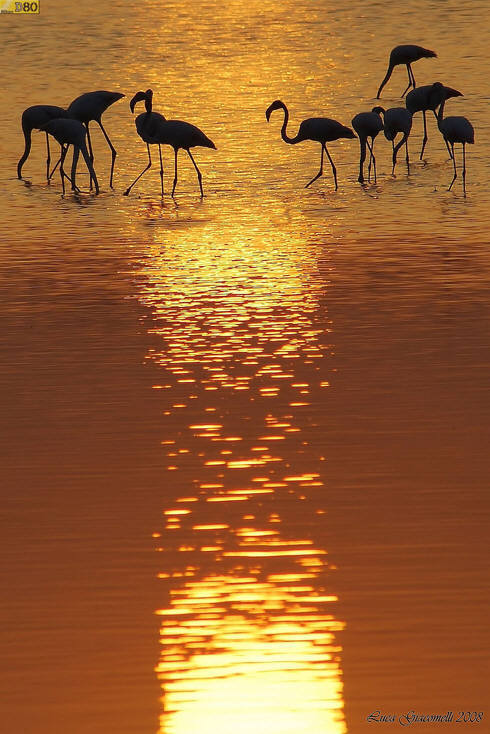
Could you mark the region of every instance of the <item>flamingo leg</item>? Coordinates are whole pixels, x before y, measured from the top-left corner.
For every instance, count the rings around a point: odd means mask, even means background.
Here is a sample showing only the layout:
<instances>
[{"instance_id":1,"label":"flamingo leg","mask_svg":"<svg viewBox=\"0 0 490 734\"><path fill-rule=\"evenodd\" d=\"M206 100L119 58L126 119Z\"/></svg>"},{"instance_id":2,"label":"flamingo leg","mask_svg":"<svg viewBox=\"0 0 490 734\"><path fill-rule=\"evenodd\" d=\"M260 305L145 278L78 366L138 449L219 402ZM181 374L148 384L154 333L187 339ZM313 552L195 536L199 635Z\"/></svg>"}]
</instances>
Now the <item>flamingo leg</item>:
<instances>
[{"instance_id":1,"label":"flamingo leg","mask_svg":"<svg viewBox=\"0 0 490 734\"><path fill-rule=\"evenodd\" d=\"M82 154L90 174L91 182L93 179L96 194L99 194L99 187L97 177L91 160L88 152L85 143L80 148Z\"/></svg>"},{"instance_id":2,"label":"flamingo leg","mask_svg":"<svg viewBox=\"0 0 490 734\"><path fill-rule=\"evenodd\" d=\"M93 162L94 158L89 129L89 123L88 121L85 125L87 133L87 138L89 154L90 159L93 165ZM90 178L90 189L92 189L92 178Z\"/></svg>"},{"instance_id":3,"label":"flamingo leg","mask_svg":"<svg viewBox=\"0 0 490 734\"><path fill-rule=\"evenodd\" d=\"M409 83L407 87L404 91L401 96L403 98L408 91L412 86L413 85L412 80L412 76L410 64L407 64L408 81Z\"/></svg>"},{"instance_id":4,"label":"flamingo leg","mask_svg":"<svg viewBox=\"0 0 490 734\"><path fill-rule=\"evenodd\" d=\"M366 156L366 145L367 139L360 139L360 167L358 180L360 183L364 183L363 167Z\"/></svg>"},{"instance_id":5,"label":"flamingo leg","mask_svg":"<svg viewBox=\"0 0 490 734\"><path fill-rule=\"evenodd\" d=\"M204 194L203 195L202 179L202 175L191 153L189 149L187 149L187 151L196 170L200 189L201 198L203 198Z\"/></svg>"},{"instance_id":6,"label":"flamingo leg","mask_svg":"<svg viewBox=\"0 0 490 734\"><path fill-rule=\"evenodd\" d=\"M148 164L132 183L126 190L124 193L125 196L129 195L130 192L132 188L135 184L151 166L152 165L151 160L151 156L149 144L147 144L147 148L149 161Z\"/></svg>"},{"instance_id":7,"label":"flamingo leg","mask_svg":"<svg viewBox=\"0 0 490 734\"><path fill-rule=\"evenodd\" d=\"M163 164L161 148L161 144L158 144L159 154L160 164L160 168L161 190L161 194L163 200L164 194L164 175Z\"/></svg>"},{"instance_id":8,"label":"flamingo leg","mask_svg":"<svg viewBox=\"0 0 490 734\"><path fill-rule=\"evenodd\" d=\"M409 159L408 142L408 135L406 139L405 138L406 156L406 160L407 170L408 176L410 173L410 163Z\"/></svg>"},{"instance_id":9,"label":"flamingo leg","mask_svg":"<svg viewBox=\"0 0 490 734\"><path fill-rule=\"evenodd\" d=\"M48 181L49 180L53 177L53 176L60 163L61 159L60 157L51 171L49 175Z\"/></svg>"},{"instance_id":10,"label":"flamingo leg","mask_svg":"<svg viewBox=\"0 0 490 734\"><path fill-rule=\"evenodd\" d=\"M111 164L110 183L110 187L113 188L113 174L116 156L118 155L111 141L102 124L101 120L97 120L98 123L109 146L111 150L112 159ZM92 160L93 162L93 157Z\"/></svg>"},{"instance_id":11,"label":"flamingo leg","mask_svg":"<svg viewBox=\"0 0 490 734\"><path fill-rule=\"evenodd\" d=\"M173 198L176 187L178 178L178 163L177 159L178 155L178 148L174 148L174 178L172 192L172 196Z\"/></svg>"},{"instance_id":12,"label":"flamingo leg","mask_svg":"<svg viewBox=\"0 0 490 734\"><path fill-rule=\"evenodd\" d=\"M392 175L394 176L395 169L396 163L396 155L394 139L393 137L392 142Z\"/></svg>"},{"instance_id":13,"label":"flamingo leg","mask_svg":"<svg viewBox=\"0 0 490 734\"><path fill-rule=\"evenodd\" d=\"M78 146L74 144L73 149L73 155L71 173L71 180L72 188L75 192L79 192L80 190L76 185L76 172L79 155L80 150Z\"/></svg>"},{"instance_id":14,"label":"flamingo leg","mask_svg":"<svg viewBox=\"0 0 490 734\"><path fill-rule=\"evenodd\" d=\"M46 171L47 181L49 184L50 178L49 172L50 170L50 160L51 162L50 154L49 135L46 131L47 158L46 163Z\"/></svg>"},{"instance_id":15,"label":"flamingo leg","mask_svg":"<svg viewBox=\"0 0 490 734\"><path fill-rule=\"evenodd\" d=\"M65 191L64 178L67 177L64 171L63 166L64 161L68 150L68 144L66 147L62 146L60 161L60 173L62 185L62 194L64 197Z\"/></svg>"},{"instance_id":16,"label":"flamingo leg","mask_svg":"<svg viewBox=\"0 0 490 734\"><path fill-rule=\"evenodd\" d=\"M324 148L331 165L334 178L335 185L335 189L337 192L338 188L337 177L337 173L336 168L327 148L325 144L324 143Z\"/></svg>"},{"instance_id":17,"label":"flamingo leg","mask_svg":"<svg viewBox=\"0 0 490 734\"><path fill-rule=\"evenodd\" d=\"M423 125L424 131L422 148L420 154L420 160L422 160L425 148L428 138L427 134L427 130L426 111L424 110L422 111L423 117Z\"/></svg>"},{"instance_id":18,"label":"flamingo leg","mask_svg":"<svg viewBox=\"0 0 490 734\"><path fill-rule=\"evenodd\" d=\"M374 170L374 183L378 182L377 181L376 174L376 162L373 150L374 146L374 137L371 144L371 146L366 138L366 142L370 152L370 155L368 167L368 181L372 180L371 179L371 166Z\"/></svg>"},{"instance_id":19,"label":"flamingo leg","mask_svg":"<svg viewBox=\"0 0 490 734\"><path fill-rule=\"evenodd\" d=\"M465 197L466 195L466 188L465 184L466 176L466 171L465 150L465 144L463 141L462 145L463 151L463 168L462 172L463 182L463 191Z\"/></svg>"},{"instance_id":20,"label":"flamingo leg","mask_svg":"<svg viewBox=\"0 0 490 734\"><path fill-rule=\"evenodd\" d=\"M321 160L319 172L306 184L305 188L307 188L315 181L320 177L323 175L323 170L324 150L324 146L322 143L321 154Z\"/></svg>"},{"instance_id":21,"label":"flamingo leg","mask_svg":"<svg viewBox=\"0 0 490 734\"><path fill-rule=\"evenodd\" d=\"M456 162L454 152L454 143L451 143L451 147L452 157L454 172L453 178L450 185L449 186L448 191L450 191L457 177L457 173Z\"/></svg>"}]
</instances>

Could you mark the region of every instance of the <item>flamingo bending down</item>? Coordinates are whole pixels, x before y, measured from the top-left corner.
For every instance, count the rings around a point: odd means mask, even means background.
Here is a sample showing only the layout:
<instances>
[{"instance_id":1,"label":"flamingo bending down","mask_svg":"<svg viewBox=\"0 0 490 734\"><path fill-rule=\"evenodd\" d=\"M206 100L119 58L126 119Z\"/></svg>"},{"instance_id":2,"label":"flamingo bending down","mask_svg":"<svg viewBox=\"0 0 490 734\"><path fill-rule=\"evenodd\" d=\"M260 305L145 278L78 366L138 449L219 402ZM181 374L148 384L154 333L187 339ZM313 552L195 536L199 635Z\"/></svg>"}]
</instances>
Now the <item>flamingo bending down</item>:
<instances>
[{"instance_id":1,"label":"flamingo bending down","mask_svg":"<svg viewBox=\"0 0 490 734\"><path fill-rule=\"evenodd\" d=\"M110 182L110 187L113 188L113 175L115 160L117 153L101 121L102 114L114 103L125 96L124 93L101 90L84 93L71 102L67 109L67 116L79 121L85 125L87 133L88 150L92 164L94 159L89 129L89 123L92 121L97 122L111 150L112 159L111 163Z\"/></svg>"},{"instance_id":2,"label":"flamingo bending down","mask_svg":"<svg viewBox=\"0 0 490 734\"><path fill-rule=\"evenodd\" d=\"M321 143L321 159L319 172L306 184L305 188L309 187L316 180L323 175L323 171L324 153L326 153L332 168L336 191L338 188L336 168L326 146L326 142L331 142L343 138L355 138L355 134L351 129L332 119L326 118L308 118L302 121L297 134L294 138L290 138L287 134L287 126L289 118L289 113L285 104L279 100L275 100L268 108L265 113L267 121L269 122L271 114L274 110L281 109L284 111L284 120L281 131L281 136L284 141L289 144L295 144L307 140L315 141Z\"/></svg>"},{"instance_id":3,"label":"flamingo bending down","mask_svg":"<svg viewBox=\"0 0 490 734\"><path fill-rule=\"evenodd\" d=\"M463 159L462 178L464 195L466 196L466 188L465 184L466 174L465 144L474 144L474 129L471 123L466 117L456 116L443 117L444 112L445 98L439 108L437 117L438 127L444 138L446 145L450 145L451 157L453 162L454 172L453 178L449 186L448 191L450 191L457 177L457 172L454 148L455 143L462 143Z\"/></svg>"},{"instance_id":4,"label":"flamingo bending down","mask_svg":"<svg viewBox=\"0 0 490 734\"><path fill-rule=\"evenodd\" d=\"M464 96L459 91L436 82L435 84L427 85L416 88L409 93L406 98L406 107L413 116L417 111L422 111L423 117L423 125L424 133L422 146L419 158L422 160L426 144L428 139L427 130L426 112L431 109L437 121L436 108L443 102L449 98L457 96ZM451 154L447 141L448 153Z\"/></svg>"},{"instance_id":5,"label":"flamingo bending down","mask_svg":"<svg viewBox=\"0 0 490 734\"><path fill-rule=\"evenodd\" d=\"M388 69L386 74L377 92L377 99L379 99L382 90L390 78L394 68L397 65L406 65L408 74L408 78L409 84L401 96L403 98L410 88L416 89L416 84L411 65L414 62L422 58L429 58L438 56L435 52L424 48L419 45L399 45L393 48L390 54Z\"/></svg>"},{"instance_id":6,"label":"flamingo bending down","mask_svg":"<svg viewBox=\"0 0 490 734\"><path fill-rule=\"evenodd\" d=\"M387 140L391 140L393 148L393 158L392 175L394 175L398 150L405 144L406 150L406 161L408 173L410 173L410 169L408 147L408 138L410 134L412 125L412 114L405 108L397 107L399 108L391 108L387 110L383 110L384 128L384 134ZM398 133L403 134L401 139L395 146L395 139Z\"/></svg>"},{"instance_id":7,"label":"flamingo bending down","mask_svg":"<svg viewBox=\"0 0 490 734\"><path fill-rule=\"evenodd\" d=\"M374 106L371 112L363 112L356 115L352 120L352 125L358 136L360 141L360 170L358 180L360 183L364 183L363 167L366 155L366 146L369 148L370 154L368 166L368 181L370 181L371 173L371 165L373 165L374 171L374 183L376 183L376 162L374 154L374 141L379 132L383 129L383 122L381 118L383 108ZM372 139L370 145L368 138Z\"/></svg>"},{"instance_id":8,"label":"flamingo bending down","mask_svg":"<svg viewBox=\"0 0 490 734\"><path fill-rule=\"evenodd\" d=\"M130 102L130 108L132 113L137 102L144 101L146 112L139 115L135 121L136 128L139 135L147 145L149 159L148 164L123 194L128 196L132 188L139 179L152 165L151 161L150 144L157 144L159 148L160 164L161 192L163 198L163 166L161 150L161 144L167 144L174 148L174 178L172 192L172 198L174 195L178 178L178 167L177 162L179 149L186 150L196 170L201 196L203 198L202 175L190 151L192 147L205 147L217 150L215 144L197 127L187 122L178 120L167 120L163 115L152 111L152 102L153 92L149 88L146 92L138 91Z\"/></svg>"},{"instance_id":9,"label":"flamingo bending down","mask_svg":"<svg viewBox=\"0 0 490 734\"><path fill-rule=\"evenodd\" d=\"M23 111L21 121L25 142L25 147L24 152L17 165L17 177L22 180L22 168L30 153L31 147L31 138L32 130L44 130L44 126L53 119L68 117L65 109L57 106L45 105L34 105ZM46 130L47 159L46 162L46 175L49 183L50 178L50 163L51 159L48 133Z\"/></svg>"},{"instance_id":10,"label":"flamingo bending down","mask_svg":"<svg viewBox=\"0 0 490 734\"><path fill-rule=\"evenodd\" d=\"M69 145L73 145L74 150L71 174L72 189L76 191L76 171L79 154L81 152L84 158L97 194L99 193L99 188L97 179L94 168L87 149L86 140L87 133L85 128L81 122L73 119L53 119L43 126L43 130L54 137L62 147L62 151L60 161L60 173L61 177L63 194L65 193L64 178L67 177L62 166L68 150Z\"/></svg>"}]
</instances>

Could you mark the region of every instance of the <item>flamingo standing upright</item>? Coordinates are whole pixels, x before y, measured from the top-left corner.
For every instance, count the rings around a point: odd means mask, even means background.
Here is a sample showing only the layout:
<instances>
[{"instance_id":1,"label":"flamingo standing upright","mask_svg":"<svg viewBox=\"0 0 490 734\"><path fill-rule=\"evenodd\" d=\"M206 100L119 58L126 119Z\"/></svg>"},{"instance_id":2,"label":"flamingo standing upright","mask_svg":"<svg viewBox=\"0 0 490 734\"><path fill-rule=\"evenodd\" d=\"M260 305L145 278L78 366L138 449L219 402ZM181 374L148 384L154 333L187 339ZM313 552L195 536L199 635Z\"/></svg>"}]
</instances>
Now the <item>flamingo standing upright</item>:
<instances>
[{"instance_id":1,"label":"flamingo standing upright","mask_svg":"<svg viewBox=\"0 0 490 734\"><path fill-rule=\"evenodd\" d=\"M352 125L359 138L360 144L360 168L358 180L360 183L364 183L364 179L363 168L366 155L366 146L369 148L370 154L368 166L368 181L370 181L371 175L371 167L373 164L374 172L374 183L376 183L376 162L374 154L374 141L379 132L383 129L383 122L381 118L383 108L377 106L372 108L372 112L362 112L356 115L352 120ZM372 139L370 145L368 138Z\"/></svg>"},{"instance_id":2,"label":"flamingo standing upright","mask_svg":"<svg viewBox=\"0 0 490 734\"><path fill-rule=\"evenodd\" d=\"M269 122L271 114L274 110L281 109L284 111L284 120L281 131L281 136L284 141L289 144L295 144L307 140L312 140L321 144L321 154L320 169L318 173L306 184L305 188L309 187L316 180L323 175L323 171L324 153L326 153L332 168L336 191L338 188L336 168L331 157L326 145L327 142L331 142L343 138L355 138L354 132L349 128L337 121L329 118L307 118L301 122L297 135L293 138L289 137L287 133L287 126L289 118L289 112L285 104L279 100L275 100L268 108L265 113L267 121Z\"/></svg>"},{"instance_id":3,"label":"flamingo standing upright","mask_svg":"<svg viewBox=\"0 0 490 734\"><path fill-rule=\"evenodd\" d=\"M157 144L159 148L160 164L161 191L163 196L163 164L161 152L161 144L167 144L174 148L174 178L172 192L172 198L174 195L178 178L178 151L183 148L188 154L196 171L200 189L201 199L204 195L202 184L202 175L190 150L193 147L205 147L217 150L215 144L197 127L187 122L178 120L167 120L163 115L152 111L152 104L153 92L149 88L146 92L140 91L135 94L130 103L131 112L134 112L134 108L137 102L144 101L146 112L139 115L135 121L136 128L139 135L147 145L149 159L148 164L123 194L128 195L135 184L151 166L150 144Z\"/></svg>"},{"instance_id":4,"label":"flamingo standing upright","mask_svg":"<svg viewBox=\"0 0 490 734\"><path fill-rule=\"evenodd\" d=\"M17 165L17 177L22 180L22 168L30 153L31 147L31 140L32 130L43 130L45 126L50 120L67 117L67 111L63 108L57 106L47 105L35 105L26 109L22 114L21 123L25 141L25 147L24 152ZM50 163L51 159L48 133L46 130L47 159L46 162L46 172L47 180L50 181Z\"/></svg>"},{"instance_id":5,"label":"flamingo standing upright","mask_svg":"<svg viewBox=\"0 0 490 734\"><path fill-rule=\"evenodd\" d=\"M437 117L438 127L445 140L446 144L450 146L451 156L453 162L454 172L453 178L449 186L448 191L450 191L457 177L457 171L454 147L455 143L462 143L462 159L463 163L462 174L463 192L466 197L466 187L465 183L466 177L466 167L465 144L474 144L474 129L468 118L461 116L452 116L444 117L444 108L446 100L444 99L440 105Z\"/></svg>"},{"instance_id":6,"label":"flamingo standing upright","mask_svg":"<svg viewBox=\"0 0 490 734\"><path fill-rule=\"evenodd\" d=\"M436 82L435 84L427 85L416 88L409 93L406 98L406 107L413 116L417 111L422 111L423 117L423 127L424 133L422 146L419 158L422 160L426 144L428 139L427 130L426 112L431 109L437 121L436 108L444 101L451 97L460 96L464 96L459 91ZM446 144L450 153L447 142Z\"/></svg>"},{"instance_id":7,"label":"flamingo standing upright","mask_svg":"<svg viewBox=\"0 0 490 734\"><path fill-rule=\"evenodd\" d=\"M391 108L387 110L383 110L384 132L386 139L391 141L393 149L392 168L392 175L394 175L398 150L405 144L406 150L406 161L408 172L410 174L410 168L408 148L408 138L410 134L412 125L412 114L405 108L397 107L399 108ZM401 139L395 146L395 140L398 133L403 134Z\"/></svg>"},{"instance_id":8,"label":"flamingo standing upright","mask_svg":"<svg viewBox=\"0 0 490 734\"><path fill-rule=\"evenodd\" d=\"M90 157L92 164L94 159L89 128L89 123L92 121L97 122L111 150L112 159L111 163L110 182L110 187L113 188L113 175L115 160L117 153L102 123L101 116L114 103L125 96L124 93L100 90L82 94L71 102L67 109L68 117L78 120L85 125L87 133L88 148Z\"/></svg>"},{"instance_id":9,"label":"flamingo standing upright","mask_svg":"<svg viewBox=\"0 0 490 734\"><path fill-rule=\"evenodd\" d=\"M383 88L391 77L393 70L396 65L406 65L407 69L409 83L401 96L403 98L410 88L416 89L416 84L411 65L414 62L422 58L430 58L438 56L435 52L417 45L408 44L410 45L399 45L393 48L390 53L388 69L385 76L377 92L377 99L379 99Z\"/></svg>"},{"instance_id":10,"label":"flamingo standing upright","mask_svg":"<svg viewBox=\"0 0 490 734\"><path fill-rule=\"evenodd\" d=\"M64 178L67 177L62 166L68 150L69 145L73 145L74 149L71 173L71 182L73 190L77 190L76 183L76 171L79 154L81 152L87 165L90 175L91 181L93 180L95 186L96 194L100 193L97 178L86 145L86 129L81 122L77 120L64 118L59 118L51 120L43 126L43 130L54 137L61 146L62 150L60 161L60 173L61 177L63 194L65 193Z\"/></svg>"}]
</instances>

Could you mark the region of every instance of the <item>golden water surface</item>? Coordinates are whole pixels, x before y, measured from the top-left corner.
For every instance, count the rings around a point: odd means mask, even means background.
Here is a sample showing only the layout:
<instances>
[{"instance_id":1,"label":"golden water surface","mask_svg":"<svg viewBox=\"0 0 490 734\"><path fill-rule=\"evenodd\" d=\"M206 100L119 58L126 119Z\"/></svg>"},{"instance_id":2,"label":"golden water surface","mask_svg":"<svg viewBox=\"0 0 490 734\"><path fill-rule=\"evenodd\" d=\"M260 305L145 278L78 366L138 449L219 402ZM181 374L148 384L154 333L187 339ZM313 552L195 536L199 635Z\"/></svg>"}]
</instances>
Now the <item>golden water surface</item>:
<instances>
[{"instance_id":1,"label":"golden water surface","mask_svg":"<svg viewBox=\"0 0 490 734\"><path fill-rule=\"evenodd\" d=\"M325 0L156 2L79 3L45 0L37 17L0 15L4 69L0 148L0 255L2 484L2 722L10 733L171 734L356 734L400 725L366 721L372 711L390 717L486 711L488 650L487 497L490 242L487 221L489 180L486 64L490 33L485 2L410 0L403 4L356 0L344 6ZM467 115L475 127L476 143L467 150L467 198L458 182L447 192L453 169L432 118L425 161L418 161L423 121L414 117L409 176L402 157L392 178L390 142L376 140L378 183L358 185L358 141L345 139L328 145L338 170L339 190L335 193L328 163L323 177L305 190L321 161L317 142L287 147L280 137L282 112L265 119L265 109L278 97L291 108L290 135L307 116L330 116L349 126L354 113L371 109L393 45L408 42L435 49L439 57L417 61L413 68L418 84L442 81L465 94L447 103L446 114ZM15 168L23 148L19 115L29 104L67 104L80 93L98 89L121 91L127 96L104 113L104 124L117 150L114 192L108 186L110 155L100 131L92 131L101 195L95 198L80 165L81 194L62 197L59 178L45 184L45 137L37 131L21 182ZM136 133L128 102L137 90L153 89L154 110L199 125L218 149L195 149L206 196L200 201L194 168L181 151L177 197L170 199L174 153L164 146L165 198L161 201L157 159L128 198L121 194L146 164L146 148ZM398 66L381 97L385 107L400 105L407 72ZM417 733L452 730L457 724L419 722ZM458 725L486 732L485 719Z\"/></svg>"}]
</instances>

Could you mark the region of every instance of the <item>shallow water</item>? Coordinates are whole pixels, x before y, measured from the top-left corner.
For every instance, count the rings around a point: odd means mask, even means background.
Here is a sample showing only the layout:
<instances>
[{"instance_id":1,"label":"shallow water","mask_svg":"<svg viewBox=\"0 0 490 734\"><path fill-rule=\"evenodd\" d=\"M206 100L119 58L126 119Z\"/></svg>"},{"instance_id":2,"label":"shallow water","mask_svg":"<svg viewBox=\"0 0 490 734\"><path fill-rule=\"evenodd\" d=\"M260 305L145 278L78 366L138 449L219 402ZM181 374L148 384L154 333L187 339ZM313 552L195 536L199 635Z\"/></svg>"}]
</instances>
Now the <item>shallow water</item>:
<instances>
[{"instance_id":1,"label":"shallow water","mask_svg":"<svg viewBox=\"0 0 490 734\"><path fill-rule=\"evenodd\" d=\"M6 67L1 123L1 306L4 348L1 368L4 489L3 530L2 672L6 731L184 734L198 726L202 734L238 732L358 734L367 730L369 712L437 714L484 710L487 688L487 555L489 244L487 229L488 138L485 63L490 32L483 22L486 3L357 2L342 8L328 2L231 2L78 4L54 1L36 17L0 17ZM290 106L292 135L305 117L324 114L348 124L355 113L371 108L392 46L405 40L435 49L439 56L413 64L418 84L441 80L466 94L447 103L447 114L466 114L474 124L477 143L468 150L468 195L464 199L459 182L447 193L453 170L432 119L425 163L417 161L422 121L416 118L410 144L413 163L409 177L402 160L391 178L391 145L380 137L376 143L378 184L359 187L357 141L343 140L329 146L338 170L339 190L334 192L330 172L305 191L319 164L318 144L285 145L280 138L281 113L265 120L265 108L278 97ZM108 188L109 155L101 134L92 134L102 194L61 195L59 180L44 183L44 139L36 132L22 183L14 171L23 147L18 118L25 107L38 102L65 105L84 90L120 89L128 97L105 113L104 123L118 151L114 192ZM219 150L195 150L207 197L200 201L193 167L181 152L177 200L168 197L173 173L172 151L164 148L166 197L162 205L156 164L129 198L121 193L146 163L145 145L137 137L127 103L137 89L154 90L154 109L201 126ZM407 73L398 67L383 93L382 104L397 107ZM435 724L418 723L417 732L433 732Z\"/></svg>"}]
</instances>

